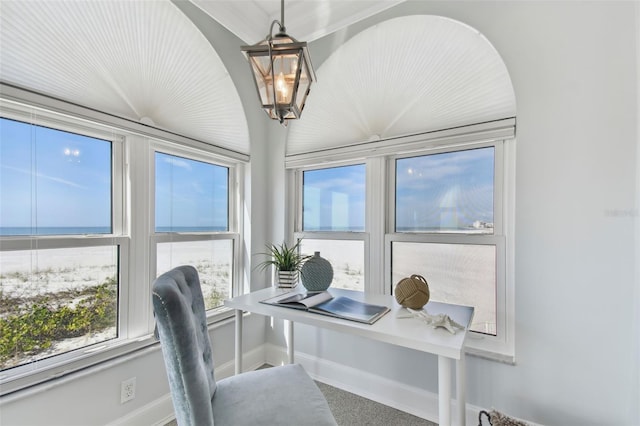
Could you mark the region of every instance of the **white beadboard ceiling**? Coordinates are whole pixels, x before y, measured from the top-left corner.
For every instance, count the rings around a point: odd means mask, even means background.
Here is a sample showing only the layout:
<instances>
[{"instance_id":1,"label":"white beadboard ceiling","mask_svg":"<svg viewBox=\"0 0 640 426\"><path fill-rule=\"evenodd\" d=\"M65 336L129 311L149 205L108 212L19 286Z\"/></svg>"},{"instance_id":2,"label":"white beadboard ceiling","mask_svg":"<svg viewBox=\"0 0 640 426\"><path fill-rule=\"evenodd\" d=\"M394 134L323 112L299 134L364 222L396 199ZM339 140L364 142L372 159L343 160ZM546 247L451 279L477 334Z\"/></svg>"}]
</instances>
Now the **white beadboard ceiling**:
<instances>
[{"instance_id":1,"label":"white beadboard ceiling","mask_svg":"<svg viewBox=\"0 0 640 426\"><path fill-rule=\"evenodd\" d=\"M301 119L290 124L286 154L297 154L357 143L443 129L516 116L515 96L506 66L497 52L482 34L465 24L443 17L424 15L416 15L392 19L371 27L357 35L338 48L316 71L318 80L312 88Z\"/></svg>"},{"instance_id":2,"label":"white beadboard ceiling","mask_svg":"<svg viewBox=\"0 0 640 426\"><path fill-rule=\"evenodd\" d=\"M312 41L401 3L406 0L284 0L285 24L287 33L299 41ZM281 19L281 0L190 0L237 36L247 44L254 44L267 37L272 21Z\"/></svg>"},{"instance_id":3,"label":"white beadboard ceiling","mask_svg":"<svg viewBox=\"0 0 640 426\"><path fill-rule=\"evenodd\" d=\"M217 53L189 19L169 0L98 0L94 1L0 0L0 80L72 102L148 124L239 152L250 153L247 124L238 94ZM301 120L290 124L287 153L292 154L515 116L515 98L507 70L499 55L482 35L464 24L442 17L422 15L397 18L376 25L355 36L337 49L317 70L318 82L313 86ZM287 0L285 4L285 23L289 34L300 40L311 41L402 2L398 0L365 1L309 0ZM210 15L249 45L265 37L272 20L280 18L280 0L192 0L203 12Z\"/></svg>"},{"instance_id":4,"label":"white beadboard ceiling","mask_svg":"<svg viewBox=\"0 0 640 426\"><path fill-rule=\"evenodd\" d=\"M24 1L0 0L0 79L5 82L147 124L152 123L157 127L243 153L249 153L249 144L247 124L238 94L226 69L216 52L191 21L174 5L167 0L145 1L50 1L44 0Z\"/></svg>"}]
</instances>

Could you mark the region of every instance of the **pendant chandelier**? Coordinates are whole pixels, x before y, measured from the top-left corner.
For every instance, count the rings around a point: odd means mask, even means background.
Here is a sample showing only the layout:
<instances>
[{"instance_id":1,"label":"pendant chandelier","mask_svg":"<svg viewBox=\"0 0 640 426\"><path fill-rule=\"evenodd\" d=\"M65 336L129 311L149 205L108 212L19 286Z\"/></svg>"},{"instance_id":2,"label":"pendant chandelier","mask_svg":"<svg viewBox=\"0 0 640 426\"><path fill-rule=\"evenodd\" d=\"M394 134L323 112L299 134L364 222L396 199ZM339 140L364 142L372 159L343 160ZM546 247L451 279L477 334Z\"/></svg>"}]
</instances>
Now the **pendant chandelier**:
<instances>
[{"instance_id":1,"label":"pendant chandelier","mask_svg":"<svg viewBox=\"0 0 640 426\"><path fill-rule=\"evenodd\" d=\"M284 0L281 0L281 19L273 21L266 39L256 44L248 46L242 46L241 49L248 61L252 72L262 107L271 119L277 120L285 126L290 119L299 119L305 104L312 82L316 80L306 42L300 42L286 34L286 29L284 23ZM273 35L273 31L276 24L280 27L277 34Z\"/></svg>"}]
</instances>

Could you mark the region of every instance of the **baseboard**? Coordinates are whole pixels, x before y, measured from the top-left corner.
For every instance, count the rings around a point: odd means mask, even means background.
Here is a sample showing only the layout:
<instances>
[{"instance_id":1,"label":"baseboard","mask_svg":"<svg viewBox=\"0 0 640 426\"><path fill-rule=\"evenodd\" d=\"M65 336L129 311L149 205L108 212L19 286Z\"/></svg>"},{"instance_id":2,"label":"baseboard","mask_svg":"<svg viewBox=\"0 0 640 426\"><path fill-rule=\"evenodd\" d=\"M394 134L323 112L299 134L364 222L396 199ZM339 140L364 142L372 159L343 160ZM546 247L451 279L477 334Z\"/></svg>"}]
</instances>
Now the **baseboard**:
<instances>
[{"instance_id":1,"label":"baseboard","mask_svg":"<svg viewBox=\"0 0 640 426\"><path fill-rule=\"evenodd\" d=\"M295 352L295 361L303 366L312 378L321 382L436 423L438 419L438 394L411 386L351 367L329 361L301 352ZM170 395L167 394L108 425L109 426L136 426L142 424L148 424L156 426L163 426L174 418L173 407ZM283 365L289 363L285 348L267 343L243 354L243 371L255 370L265 363L272 365ZM234 359L216 367L215 372L217 379L233 376L235 370ZM466 426L477 426L478 414L482 408L466 403ZM452 420L456 422L456 409L457 401L452 400ZM532 426L542 426L526 420L522 420Z\"/></svg>"},{"instance_id":2,"label":"baseboard","mask_svg":"<svg viewBox=\"0 0 640 426\"><path fill-rule=\"evenodd\" d=\"M305 353L295 352L294 358L296 362L302 365L312 378L321 382L341 389L433 422L438 422L438 403L437 394L429 392L350 367L315 357ZM273 345L267 344L267 363L274 365L286 364L287 356L284 348Z\"/></svg>"},{"instance_id":3,"label":"baseboard","mask_svg":"<svg viewBox=\"0 0 640 426\"><path fill-rule=\"evenodd\" d=\"M147 404L108 424L107 426L133 426L146 425L163 426L175 418L172 400L170 394L167 394ZM261 366L265 363L265 346L262 345L244 354L243 359L244 371L254 370ZM215 371L216 379L222 379L233 375L235 371L235 362L232 360L223 364L216 366Z\"/></svg>"},{"instance_id":4,"label":"baseboard","mask_svg":"<svg viewBox=\"0 0 640 426\"><path fill-rule=\"evenodd\" d=\"M295 361L303 366L310 376L316 380L363 397L408 413L435 423L438 423L438 394L419 388L411 386L354 368L323 359L301 352L295 352L294 357ZM266 343L266 363L273 365L279 365L286 364L288 359L285 348ZM466 403L466 426L477 426L479 413L483 408ZM451 408L453 424L457 422L457 401L453 399ZM542 426L526 420L521 420L532 426Z\"/></svg>"},{"instance_id":5,"label":"baseboard","mask_svg":"<svg viewBox=\"0 0 640 426\"><path fill-rule=\"evenodd\" d=\"M110 423L106 426L135 426L145 424L160 426L164 425L175 418L170 394L167 394L145 405Z\"/></svg>"}]
</instances>

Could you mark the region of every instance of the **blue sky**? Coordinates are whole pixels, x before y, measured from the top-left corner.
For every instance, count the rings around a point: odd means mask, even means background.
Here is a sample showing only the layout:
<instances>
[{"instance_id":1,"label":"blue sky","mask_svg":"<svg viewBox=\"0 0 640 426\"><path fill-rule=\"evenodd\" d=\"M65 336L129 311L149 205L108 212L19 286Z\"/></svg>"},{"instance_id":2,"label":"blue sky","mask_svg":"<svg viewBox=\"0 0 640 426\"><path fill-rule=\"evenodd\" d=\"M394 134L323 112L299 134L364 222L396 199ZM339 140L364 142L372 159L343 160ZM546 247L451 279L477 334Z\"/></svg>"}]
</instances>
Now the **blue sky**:
<instances>
[{"instance_id":1,"label":"blue sky","mask_svg":"<svg viewBox=\"0 0 640 426\"><path fill-rule=\"evenodd\" d=\"M396 165L396 226L398 230L411 230L418 231L466 229L476 221L493 222L494 147L398 159ZM365 178L366 170L364 164L307 171L304 172L303 219L305 230L364 231L365 211Z\"/></svg>"},{"instance_id":2,"label":"blue sky","mask_svg":"<svg viewBox=\"0 0 640 426\"><path fill-rule=\"evenodd\" d=\"M2 118L0 122L0 227L111 227L111 142L37 126L33 126Z\"/></svg>"},{"instance_id":3,"label":"blue sky","mask_svg":"<svg viewBox=\"0 0 640 426\"><path fill-rule=\"evenodd\" d=\"M365 215L365 195L366 173L365 164L307 171L304 172L303 217L304 230L364 231Z\"/></svg>"},{"instance_id":4,"label":"blue sky","mask_svg":"<svg viewBox=\"0 0 640 426\"><path fill-rule=\"evenodd\" d=\"M156 152L155 164L156 172L156 228L172 227L179 231L188 228L192 230L228 230L228 168L211 164Z\"/></svg>"},{"instance_id":5,"label":"blue sky","mask_svg":"<svg viewBox=\"0 0 640 426\"><path fill-rule=\"evenodd\" d=\"M0 127L0 227L111 227L111 142L1 118ZM494 149L490 147L454 152L399 159L396 164L396 225L398 230L463 229L478 221L493 222L493 195ZM228 230L228 168L161 153L155 153L156 181L156 227L162 229L172 227L177 230ZM304 230L364 231L365 222L365 164L304 171Z\"/></svg>"},{"instance_id":6,"label":"blue sky","mask_svg":"<svg viewBox=\"0 0 640 426\"><path fill-rule=\"evenodd\" d=\"M111 204L112 167L111 142L0 118L0 227L111 227ZM156 185L157 226L196 230L213 230L228 229L228 168L163 154L156 153Z\"/></svg>"},{"instance_id":7,"label":"blue sky","mask_svg":"<svg viewBox=\"0 0 640 426\"><path fill-rule=\"evenodd\" d=\"M476 221L493 222L494 151L493 147L399 159L396 164L396 226L398 230L464 229Z\"/></svg>"}]
</instances>

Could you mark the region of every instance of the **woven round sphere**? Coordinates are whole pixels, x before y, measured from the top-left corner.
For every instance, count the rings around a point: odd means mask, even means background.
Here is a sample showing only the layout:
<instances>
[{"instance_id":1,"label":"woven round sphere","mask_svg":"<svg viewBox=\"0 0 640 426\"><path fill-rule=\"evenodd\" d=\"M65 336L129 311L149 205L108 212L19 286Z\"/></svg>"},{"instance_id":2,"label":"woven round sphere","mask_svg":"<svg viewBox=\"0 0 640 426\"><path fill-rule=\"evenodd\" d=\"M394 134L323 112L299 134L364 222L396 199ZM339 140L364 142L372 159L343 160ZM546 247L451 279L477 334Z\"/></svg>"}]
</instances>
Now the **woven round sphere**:
<instances>
[{"instance_id":1,"label":"woven round sphere","mask_svg":"<svg viewBox=\"0 0 640 426\"><path fill-rule=\"evenodd\" d=\"M413 309L420 309L429 301L430 295L428 284L424 277L415 274L410 277L401 279L396 286L394 294L397 302L402 306Z\"/></svg>"},{"instance_id":2,"label":"woven round sphere","mask_svg":"<svg viewBox=\"0 0 640 426\"><path fill-rule=\"evenodd\" d=\"M329 287L333 279L333 269L329 261L320 256L320 252L314 252L314 256L308 259L302 267L300 273L302 280L302 285L309 291L324 291Z\"/></svg>"}]
</instances>

